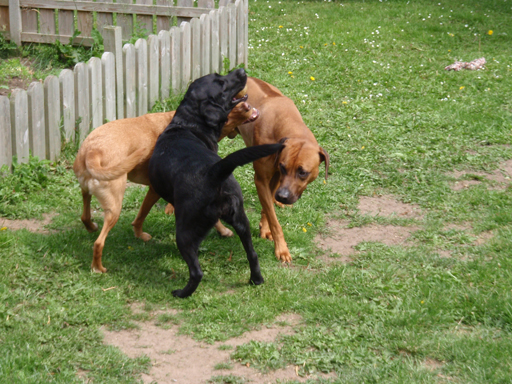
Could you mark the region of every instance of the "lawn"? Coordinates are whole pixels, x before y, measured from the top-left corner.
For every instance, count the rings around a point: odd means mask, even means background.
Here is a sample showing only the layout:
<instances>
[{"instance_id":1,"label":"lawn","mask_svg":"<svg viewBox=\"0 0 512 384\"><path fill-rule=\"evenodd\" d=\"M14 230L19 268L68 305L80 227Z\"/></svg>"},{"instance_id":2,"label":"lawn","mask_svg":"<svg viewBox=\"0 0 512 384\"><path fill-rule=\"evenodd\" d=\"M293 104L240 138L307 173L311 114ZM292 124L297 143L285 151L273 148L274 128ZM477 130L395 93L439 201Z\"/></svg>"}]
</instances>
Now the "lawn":
<instances>
[{"instance_id":1,"label":"lawn","mask_svg":"<svg viewBox=\"0 0 512 384\"><path fill-rule=\"evenodd\" d=\"M142 303L148 311L157 308L176 309L173 319L183 334L207 343L220 342L273 323L278 316L291 312L301 319L292 332L271 342L252 341L232 349L231 364L248 364L264 372L295 365L298 375L318 383L507 383L512 381L512 193L509 174L503 182L487 177L512 158L512 0L431 2L427 1L249 1L249 74L271 83L296 102L305 122L331 157L328 181L323 183L324 170L293 208L276 209L294 260L291 266L281 267L268 240L258 239L259 205L250 165L237 170L235 176L241 184L265 283L257 287L247 285L249 270L242 246L237 238L221 239L213 231L202 244L200 260L205 276L197 291L187 300L174 299L171 290L184 286L189 273L175 245L174 218L164 215L162 201L151 211L144 228L154 237L148 244L134 238L131 226L146 190L133 184L127 189L121 218L107 239L103 255L106 274L91 273L92 244L98 235L88 233L80 221L82 199L71 167L77 148L69 144L57 164L33 161L0 180L0 216L12 219L42 218L44 213L56 214L44 233L0 227L0 383L78 382L117 383L137 382L152 369L149 357L130 358L119 349L103 344L102 329L119 330L134 328L144 316L131 311L133 303ZM333 220L340 220L352 229L390 225L415 228L408 242L391 246L378 242L362 242L346 263L326 256L314 238L331 234ZM384 195L419 208L423 215L412 218L365 214L358 207L361 198ZM456 60L469 61L482 57L487 60L484 71L445 71ZM220 142L221 156L243 147L241 138ZM244 382L232 375L218 376L212 382L231 383ZM96 200L92 199L99 223L103 220ZM175 108L178 100L170 100L166 108ZM311 376L319 372L330 374L319 378ZM453 187L459 181L465 188Z\"/></svg>"}]
</instances>

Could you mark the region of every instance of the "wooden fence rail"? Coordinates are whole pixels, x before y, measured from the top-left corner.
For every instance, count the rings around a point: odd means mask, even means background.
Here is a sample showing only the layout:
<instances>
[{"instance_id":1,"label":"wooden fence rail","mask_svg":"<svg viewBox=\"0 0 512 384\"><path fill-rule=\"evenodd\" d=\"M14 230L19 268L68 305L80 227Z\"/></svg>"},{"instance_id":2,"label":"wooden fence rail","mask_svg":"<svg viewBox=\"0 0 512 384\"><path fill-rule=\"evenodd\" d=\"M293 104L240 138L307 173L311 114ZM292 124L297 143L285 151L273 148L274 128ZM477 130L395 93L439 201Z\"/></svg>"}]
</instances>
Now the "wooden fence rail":
<instances>
[{"instance_id":1,"label":"wooden fence rail","mask_svg":"<svg viewBox=\"0 0 512 384\"><path fill-rule=\"evenodd\" d=\"M174 0L154 0L137 0L134 5L132 0L117 0L114 4L113 0L58 0L0 0L0 31L4 31L6 38L10 39L19 45L23 42L52 43L57 40L67 44L73 36L76 29L80 31L79 37L75 38L73 43L89 46L94 42L93 33L94 29L101 31L105 26L116 25L122 27L123 39L127 40L139 30L147 31L147 34L157 33L161 30L168 30L173 26L208 13L215 7L213 0L198 0L195 8L193 0L177 0L177 5L174 5ZM219 0L219 6L226 6L231 0Z\"/></svg>"},{"instance_id":2,"label":"wooden fence rail","mask_svg":"<svg viewBox=\"0 0 512 384\"><path fill-rule=\"evenodd\" d=\"M247 46L248 0L237 0L217 9L211 9L199 17L162 31L145 39L138 39L135 44L123 44L122 28L118 26L108 26L103 29L105 52L101 58L93 57L86 63L78 63L73 70L65 69L58 76L48 76L43 83L33 81L27 90L15 89L9 97L0 96L0 165L11 166L14 155L18 162L28 162L29 154L54 161L59 155L62 141L83 141L90 131L108 121L145 114L160 100L166 99L171 95L185 91L191 81L206 74L221 71L224 58L229 58L230 70L241 63L247 65ZM47 1L53 5L60 1Z\"/></svg>"}]
</instances>

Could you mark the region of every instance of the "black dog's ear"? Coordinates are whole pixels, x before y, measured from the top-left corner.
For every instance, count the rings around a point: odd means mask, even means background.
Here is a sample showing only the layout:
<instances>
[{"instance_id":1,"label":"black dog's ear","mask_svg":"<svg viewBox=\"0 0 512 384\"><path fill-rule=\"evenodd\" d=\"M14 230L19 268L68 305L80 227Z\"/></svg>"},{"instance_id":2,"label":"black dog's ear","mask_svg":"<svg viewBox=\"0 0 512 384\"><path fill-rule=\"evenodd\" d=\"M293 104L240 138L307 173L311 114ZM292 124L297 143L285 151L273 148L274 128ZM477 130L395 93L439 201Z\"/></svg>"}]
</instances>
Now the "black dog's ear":
<instances>
[{"instance_id":1,"label":"black dog's ear","mask_svg":"<svg viewBox=\"0 0 512 384\"><path fill-rule=\"evenodd\" d=\"M319 147L320 151L319 150L320 159L321 163L323 160L325 163L325 180L327 180L328 176L328 172L330 161L330 157L326 151L321 147Z\"/></svg>"},{"instance_id":2,"label":"black dog's ear","mask_svg":"<svg viewBox=\"0 0 512 384\"><path fill-rule=\"evenodd\" d=\"M220 125L219 124L223 125L227 120L227 114L223 108L219 105L208 100L203 102L199 106L200 114L203 118L204 122L210 126L216 127Z\"/></svg>"}]
</instances>

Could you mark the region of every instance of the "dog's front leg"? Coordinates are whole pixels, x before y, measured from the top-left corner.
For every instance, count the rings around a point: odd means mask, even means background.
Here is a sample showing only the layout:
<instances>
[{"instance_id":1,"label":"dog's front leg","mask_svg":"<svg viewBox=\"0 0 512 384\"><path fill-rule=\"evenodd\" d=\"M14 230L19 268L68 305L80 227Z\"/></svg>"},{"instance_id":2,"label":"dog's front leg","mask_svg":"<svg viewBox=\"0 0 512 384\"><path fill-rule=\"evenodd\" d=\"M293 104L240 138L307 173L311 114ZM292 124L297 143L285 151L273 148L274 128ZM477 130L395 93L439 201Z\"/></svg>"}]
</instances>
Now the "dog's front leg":
<instances>
[{"instance_id":1,"label":"dog's front leg","mask_svg":"<svg viewBox=\"0 0 512 384\"><path fill-rule=\"evenodd\" d=\"M283 262L291 262L292 258L286 243L282 229L278 221L275 211L271 189L267 180L258 176L258 172L256 169L255 176L255 182L260 202L262 206L262 224L264 224L264 219L268 220L268 224L275 244L275 254L277 259Z\"/></svg>"},{"instance_id":2,"label":"dog's front leg","mask_svg":"<svg viewBox=\"0 0 512 384\"><path fill-rule=\"evenodd\" d=\"M173 296L181 298L185 298L191 295L197 288L202 279L203 275L198 259L198 250L201 239L194 236L190 233L185 233L177 227L176 236L176 242L179 250L189 269L189 280L184 288L172 291Z\"/></svg>"}]
</instances>

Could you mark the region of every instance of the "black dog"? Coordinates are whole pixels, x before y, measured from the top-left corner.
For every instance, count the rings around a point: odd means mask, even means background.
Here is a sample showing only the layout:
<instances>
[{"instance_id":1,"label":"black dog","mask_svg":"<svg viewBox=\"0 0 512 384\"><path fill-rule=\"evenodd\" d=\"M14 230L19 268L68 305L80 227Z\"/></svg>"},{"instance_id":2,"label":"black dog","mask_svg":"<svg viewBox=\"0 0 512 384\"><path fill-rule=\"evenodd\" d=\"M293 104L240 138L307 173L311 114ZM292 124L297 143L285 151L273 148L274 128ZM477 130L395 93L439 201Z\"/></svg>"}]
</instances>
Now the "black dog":
<instances>
[{"instance_id":1,"label":"black dog","mask_svg":"<svg viewBox=\"0 0 512 384\"><path fill-rule=\"evenodd\" d=\"M237 167L273 154L283 148L283 144L271 144L246 148L233 153L222 159L217 155L217 142L228 115L235 105L247 99L247 95L237 99L238 94L245 89L247 78L244 69L238 69L225 76L211 74L198 79L191 84L172 121L158 139L149 164L149 176L151 184L157 193L175 207L176 227L176 242L181 254L189 268L189 281L183 289L172 291L173 295L182 298L190 296L197 288L203 276L198 259L198 249L201 242L219 218L232 225L240 238L247 254L251 272L250 283L257 285L263 283L257 255L252 244L249 222L243 208L243 200L241 188L231 173Z\"/></svg>"}]
</instances>

